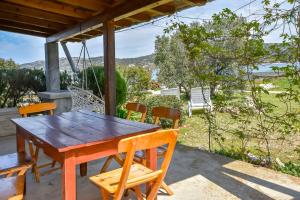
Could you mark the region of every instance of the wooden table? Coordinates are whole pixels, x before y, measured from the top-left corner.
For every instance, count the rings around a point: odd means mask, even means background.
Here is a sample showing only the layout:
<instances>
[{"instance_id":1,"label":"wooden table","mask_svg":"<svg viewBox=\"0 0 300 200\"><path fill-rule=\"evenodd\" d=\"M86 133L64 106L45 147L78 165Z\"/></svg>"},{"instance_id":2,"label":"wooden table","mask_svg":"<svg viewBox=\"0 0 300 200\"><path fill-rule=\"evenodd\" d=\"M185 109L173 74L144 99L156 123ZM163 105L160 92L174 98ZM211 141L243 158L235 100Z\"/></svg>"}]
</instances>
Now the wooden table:
<instances>
[{"instance_id":1,"label":"wooden table","mask_svg":"<svg viewBox=\"0 0 300 200\"><path fill-rule=\"evenodd\" d=\"M117 152L117 146L120 139L135 135L142 134L158 130L159 126L149 124L130 121L106 115L102 115L87 111L79 111L77 112L68 112L53 116L41 116L24 118L12 119L12 122L16 124L17 146L17 151L21 153L25 151L25 140L32 140L37 146L41 147L48 156L62 164L62 198L65 200L76 200L76 165L80 164L80 174L85 177L87 170L87 162L118 153ZM147 150L147 164L149 168L156 169L157 156L156 149Z\"/></svg>"}]
</instances>

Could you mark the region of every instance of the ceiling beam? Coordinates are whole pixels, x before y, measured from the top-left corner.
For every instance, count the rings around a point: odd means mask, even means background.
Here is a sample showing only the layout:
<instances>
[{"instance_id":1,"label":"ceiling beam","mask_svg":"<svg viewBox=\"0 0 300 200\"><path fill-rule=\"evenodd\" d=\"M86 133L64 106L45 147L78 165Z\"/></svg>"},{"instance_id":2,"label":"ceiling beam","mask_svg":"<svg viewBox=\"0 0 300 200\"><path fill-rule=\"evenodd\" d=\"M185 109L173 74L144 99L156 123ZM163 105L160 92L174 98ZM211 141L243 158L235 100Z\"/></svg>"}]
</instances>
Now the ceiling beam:
<instances>
[{"instance_id":1,"label":"ceiling beam","mask_svg":"<svg viewBox=\"0 0 300 200\"><path fill-rule=\"evenodd\" d=\"M176 12L176 9L174 5L162 5L158 7L151 9L159 12L160 12L160 13L165 15L168 14L172 14Z\"/></svg>"},{"instance_id":2,"label":"ceiling beam","mask_svg":"<svg viewBox=\"0 0 300 200\"><path fill-rule=\"evenodd\" d=\"M53 30L41 27L38 27L33 25L25 24L17 22L12 22L8 20L6 20L0 19L0 25L7 27L15 28L25 30L37 32L42 33L46 33L44 34L50 35L54 33L56 32L54 31Z\"/></svg>"},{"instance_id":3,"label":"ceiling beam","mask_svg":"<svg viewBox=\"0 0 300 200\"><path fill-rule=\"evenodd\" d=\"M113 8L109 9L104 13L96 16L86 21L76 25L59 33L53 35L47 38L47 42L52 42L61 41L70 38L79 34L83 32L85 32L101 27L103 22L114 19L116 21L135 15L142 12L159 6L170 2L174 0L130 0L132 1L127 1L124 3Z\"/></svg>"},{"instance_id":4,"label":"ceiling beam","mask_svg":"<svg viewBox=\"0 0 300 200\"><path fill-rule=\"evenodd\" d=\"M85 18L91 17L91 13L85 10L80 9L73 6L66 5L52 1L38 0L6 0L4 1L8 2L24 6L37 9L59 14L73 17L83 19L87 19Z\"/></svg>"},{"instance_id":5,"label":"ceiling beam","mask_svg":"<svg viewBox=\"0 0 300 200\"><path fill-rule=\"evenodd\" d=\"M79 22L78 19L69 17L62 15L50 13L48 12L35 9L17 5L3 2L2 0L0 3L0 11L7 12L24 16L26 16L41 19L45 20L59 23L68 25L73 24L75 24Z\"/></svg>"},{"instance_id":6,"label":"ceiling beam","mask_svg":"<svg viewBox=\"0 0 300 200\"><path fill-rule=\"evenodd\" d=\"M133 15L129 18L134 19L142 21L148 21L152 19L152 16L147 12L143 12L135 15Z\"/></svg>"},{"instance_id":7,"label":"ceiling beam","mask_svg":"<svg viewBox=\"0 0 300 200\"><path fill-rule=\"evenodd\" d=\"M40 33L32 31L24 30L21 29L8 27L0 25L0 30L9 32L13 32L16 33L29 35L34 36L43 37L47 37L49 34Z\"/></svg>"},{"instance_id":8,"label":"ceiling beam","mask_svg":"<svg viewBox=\"0 0 300 200\"><path fill-rule=\"evenodd\" d=\"M58 2L61 2L70 5L83 8L86 9L94 11L98 11L98 12L104 9L104 8L111 7L111 5L102 1L98 0L83 0L85 1L79 0L58 0Z\"/></svg>"},{"instance_id":9,"label":"ceiling beam","mask_svg":"<svg viewBox=\"0 0 300 200\"><path fill-rule=\"evenodd\" d=\"M8 20L13 22L17 22L25 24L33 25L41 27L47 28L58 31L58 30L62 30L67 26L60 24L56 23L34 18L25 16L22 16L14 14L4 12L0 12L0 19Z\"/></svg>"},{"instance_id":10,"label":"ceiling beam","mask_svg":"<svg viewBox=\"0 0 300 200\"><path fill-rule=\"evenodd\" d=\"M135 23L127 19L123 19L118 21L117 22L116 20L115 25L121 27L126 27L130 26L134 24Z\"/></svg>"},{"instance_id":11,"label":"ceiling beam","mask_svg":"<svg viewBox=\"0 0 300 200\"><path fill-rule=\"evenodd\" d=\"M207 3L208 0L186 0L187 4L189 2L193 4L194 5L202 5L206 3Z\"/></svg>"}]
</instances>

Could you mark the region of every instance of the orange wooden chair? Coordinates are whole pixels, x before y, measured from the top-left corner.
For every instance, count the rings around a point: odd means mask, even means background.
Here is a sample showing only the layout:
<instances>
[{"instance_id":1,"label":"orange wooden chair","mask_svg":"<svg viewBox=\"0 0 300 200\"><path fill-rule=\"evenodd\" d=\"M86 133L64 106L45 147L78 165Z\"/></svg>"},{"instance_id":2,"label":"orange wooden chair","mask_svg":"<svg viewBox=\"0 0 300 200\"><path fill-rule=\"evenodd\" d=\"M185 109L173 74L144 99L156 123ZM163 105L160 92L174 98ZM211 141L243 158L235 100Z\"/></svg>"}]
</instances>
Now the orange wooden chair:
<instances>
[{"instance_id":1,"label":"orange wooden chair","mask_svg":"<svg viewBox=\"0 0 300 200\"><path fill-rule=\"evenodd\" d=\"M126 104L126 108L128 111L127 118L125 119L129 120L131 116L131 115L133 112L137 112L142 114L141 117L140 122L144 123L146 117L147 111L147 107L145 105L138 103L128 103Z\"/></svg>"},{"instance_id":2,"label":"orange wooden chair","mask_svg":"<svg viewBox=\"0 0 300 200\"><path fill-rule=\"evenodd\" d=\"M126 119L129 120L133 112L137 112L142 114L141 117L140 122L144 122L146 117L147 112L147 108L145 105L137 103L127 103L126 106L125 106L128 111ZM117 155L113 155L108 157L105 162L103 166L100 171L100 173L107 171L107 169L111 163L113 159L117 161L122 167L124 160L119 154Z\"/></svg>"},{"instance_id":3,"label":"orange wooden chair","mask_svg":"<svg viewBox=\"0 0 300 200\"><path fill-rule=\"evenodd\" d=\"M28 141L30 154L33 162L32 171L35 175L36 182L40 182L40 176L42 176L50 173L55 171L56 170L60 169L60 167L56 168L55 169L56 161L52 161L51 163L41 164L43 165L38 165L38 160L40 147L34 145L32 141ZM34 104L26 106L20 107L19 110L19 114L23 117L27 117L34 114L41 113L48 113L49 115L53 115L54 111L56 108L56 104L54 103L37 103L39 104ZM51 169L46 171L42 174L41 174L39 169L51 166Z\"/></svg>"},{"instance_id":4,"label":"orange wooden chair","mask_svg":"<svg viewBox=\"0 0 300 200\"><path fill-rule=\"evenodd\" d=\"M121 140L118 145L118 153L126 153L125 161L123 167L112 171L100 174L90 177L91 182L98 186L102 194L102 200L108 200L112 194L114 200L121 200L122 197L125 190L129 189L133 189L135 191L138 200L142 200L143 198L141 190L140 185L147 183L152 183L152 188L148 195L147 200L153 200L156 198L158 190L163 181L168 169L175 148L177 137L177 130L163 130L159 131L146 134L132 137ZM136 151L139 151L158 147L163 145L167 145L166 153L160 169L154 171L141 164L134 162L134 158Z\"/></svg>"},{"instance_id":5,"label":"orange wooden chair","mask_svg":"<svg viewBox=\"0 0 300 200\"><path fill-rule=\"evenodd\" d=\"M5 176L5 178L1 178L0 181L0 199L9 200L23 200L26 186L25 175L26 171L32 166L31 163L24 160L25 157L24 157L19 154L12 154L8 155L0 156L1 163L2 163L0 167L0 176ZM16 160L15 164L14 162L13 164L12 160Z\"/></svg>"},{"instance_id":6,"label":"orange wooden chair","mask_svg":"<svg viewBox=\"0 0 300 200\"><path fill-rule=\"evenodd\" d=\"M174 129L178 129L179 125L180 115L180 111L177 109L176 109L165 107L159 106L161 107L154 107L152 110L152 114L154 122L154 124L159 125L160 123L160 119L169 119L173 121L172 128ZM137 162L145 165L146 164L145 153L144 151L140 151L136 153L134 160ZM165 146L161 146L157 148L158 156L158 158L161 158L165 156L166 152L166 148ZM173 195L174 194L173 192L163 180L161 188L162 187L169 195Z\"/></svg>"}]
</instances>

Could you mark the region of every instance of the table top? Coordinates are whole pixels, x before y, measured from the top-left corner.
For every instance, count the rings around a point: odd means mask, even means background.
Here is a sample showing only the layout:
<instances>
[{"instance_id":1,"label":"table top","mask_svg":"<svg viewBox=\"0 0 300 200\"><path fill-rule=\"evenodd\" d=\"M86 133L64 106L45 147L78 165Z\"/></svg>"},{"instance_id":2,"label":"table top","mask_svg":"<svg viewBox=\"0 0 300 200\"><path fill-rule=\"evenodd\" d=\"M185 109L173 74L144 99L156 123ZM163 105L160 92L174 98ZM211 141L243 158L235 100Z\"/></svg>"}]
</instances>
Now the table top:
<instances>
[{"instance_id":1,"label":"table top","mask_svg":"<svg viewBox=\"0 0 300 200\"><path fill-rule=\"evenodd\" d=\"M156 125L132 121L106 115L102 115L97 113L82 110L75 112L68 112L57 115L50 116L48 115L39 116L23 118L12 119L12 122L26 131L31 135L41 141L50 145L55 148L60 152L68 151L68 150L100 143L133 135L146 133L158 130L160 127Z\"/></svg>"}]
</instances>

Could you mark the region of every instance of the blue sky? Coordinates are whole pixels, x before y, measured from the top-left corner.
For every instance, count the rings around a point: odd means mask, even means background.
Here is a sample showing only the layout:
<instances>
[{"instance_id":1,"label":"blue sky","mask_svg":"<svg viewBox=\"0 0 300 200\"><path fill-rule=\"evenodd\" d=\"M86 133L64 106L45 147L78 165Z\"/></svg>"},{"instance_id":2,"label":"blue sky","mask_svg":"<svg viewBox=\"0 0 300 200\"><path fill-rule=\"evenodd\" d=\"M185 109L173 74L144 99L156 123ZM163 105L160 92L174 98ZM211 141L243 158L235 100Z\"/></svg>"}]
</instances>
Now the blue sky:
<instances>
[{"instance_id":1,"label":"blue sky","mask_svg":"<svg viewBox=\"0 0 300 200\"><path fill-rule=\"evenodd\" d=\"M154 42L157 35L163 34L163 29L175 18L171 16L155 23L135 29L122 32L116 33L116 57L121 58L142 56L150 54L154 52ZM44 47L45 39L31 36L0 31L0 58L4 58L6 59L11 58L20 64L40 60L44 60ZM177 13L178 16L209 19L215 13L219 12L225 8L230 8L231 10L235 10L252 1L253 0L216 0L206 4L205 6L191 8ZM97 37L86 42L92 57L103 55L102 37ZM249 6L240 9L237 13L244 16L247 16L252 13L262 13L262 7L261 0L257 0ZM79 56L81 44L79 43L67 43L72 56ZM265 42L279 42L280 40L279 36L280 30L265 38ZM196 20L183 18L179 18L183 21L189 23ZM65 57L65 55L60 47L60 57Z\"/></svg>"}]
</instances>

